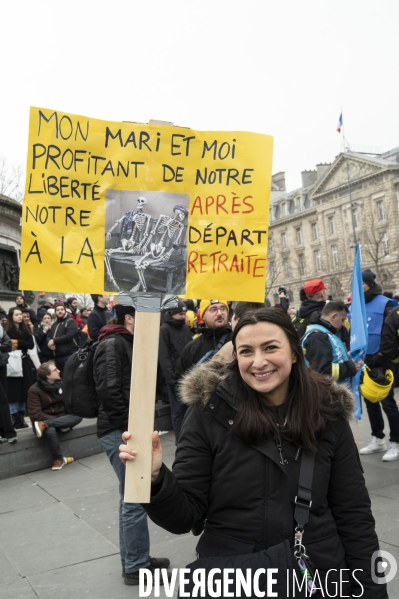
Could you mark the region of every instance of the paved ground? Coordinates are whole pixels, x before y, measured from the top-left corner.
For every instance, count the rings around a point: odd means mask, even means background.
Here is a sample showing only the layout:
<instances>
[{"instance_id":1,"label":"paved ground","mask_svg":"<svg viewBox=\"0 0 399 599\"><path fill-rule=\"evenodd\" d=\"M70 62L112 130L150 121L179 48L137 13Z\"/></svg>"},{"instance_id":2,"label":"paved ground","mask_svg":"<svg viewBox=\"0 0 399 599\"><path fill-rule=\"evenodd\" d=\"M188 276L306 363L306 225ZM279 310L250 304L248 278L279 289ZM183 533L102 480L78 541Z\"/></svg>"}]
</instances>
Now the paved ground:
<instances>
[{"instance_id":1,"label":"paved ground","mask_svg":"<svg viewBox=\"0 0 399 599\"><path fill-rule=\"evenodd\" d=\"M75 598L112 599L138 598L138 587L128 587L123 584L118 551L118 495L116 478L104 453L80 460L58 472L44 470L6 480L0 482L0 599L35 599ZM383 463L380 453L362 459L382 549L389 551L399 563L399 461ZM191 534L178 537L170 534L150 523L152 555L170 557L172 567L182 567L195 559L195 539ZM172 434L166 434L162 439L168 466L173 462L174 446ZM359 441L361 446L370 439L366 415L359 424ZM399 599L399 574L389 586L389 599Z\"/></svg>"}]
</instances>

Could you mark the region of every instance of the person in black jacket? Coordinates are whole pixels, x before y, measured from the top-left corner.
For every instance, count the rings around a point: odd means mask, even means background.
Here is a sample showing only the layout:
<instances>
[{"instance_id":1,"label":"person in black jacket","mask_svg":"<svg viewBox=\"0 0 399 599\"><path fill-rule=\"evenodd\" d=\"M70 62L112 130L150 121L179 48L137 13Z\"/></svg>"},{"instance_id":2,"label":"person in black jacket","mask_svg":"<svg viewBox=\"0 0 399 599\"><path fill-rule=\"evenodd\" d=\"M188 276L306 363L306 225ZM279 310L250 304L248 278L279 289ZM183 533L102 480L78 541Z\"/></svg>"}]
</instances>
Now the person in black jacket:
<instances>
[{"instance_id":1,"label":"person in black jacket","mask_svg":"<svg viewBox=\"0 0 399 599\"><path fill-rule=\"evenodd\" d=\"M186 372L202 360L209 359L222 348L224 344L231 340L232 333L230 324L228 322L228 314L229 308L226 300L211 300L203 299L200 304L199 315L204 323L198 326L196 330L196 337L189 343L185 347L176 365L175 372L175 386Z\"/></svg>"},{"instance_id":2,"label":"person in black jacket","mask_svg":"<svg viewBox=\"0 0 399 599\"><path fill-rule=\"evenodd\" d=\"M47 334L51 329L53 322L50 314L46 312L41 316L41 321L34 335L38 347L40 351L39 356L41 363L43 363L53 359L54 355L53 351L48 347L48 341Z\"/></svg>"},{"instance_id":3,"label":"person in black jacket","mask_svg":"<svg viewBox=\"0 0 399 599\"><path fill-rule=\"evenodd\" d=\"M47 341L48 348L53 352L56 365L62 374L66 362L72 354L76 352L78 348L76 337L78 332L78 328L74 320L67 313L64 304L58 304L55 308L56 319L47 334L48 343Z\"/></svg>"},{"instance_id":4,"label":"person in black jacket","mask_svg":"<svg viewBox=\"0 0 399 599\"><path fill-rule=\"evenodd\" d=\"M99 337L101 328L107 324L110 317L107 307L109 300L109 296L103 295L92 294L91 297L94 303L94 306L89 316L87 321L89 334L90 338L97 342Z\"/></svg>"},{"instance_id":5,"label":"person in black jacket","mask_svg":"<svg viewBox=\"0 0 399 599\"><path fill-rule=\"evenodd\" d=\"M303 300L296 316L292 320L300 339L302 338L308 325L317 323L319 317L324 306L325 306L327 297L326 292L326 287L321 279L313 279L304 284L302 289L304 294L306 294L306 299Z\"/></svg>"},{"instance_id":6,"label":"person in black jacket","mask_svg":"<svg viewBox=\"0 0 399 599\"><path fill-rule=\"evenodd\" d=\"M176 444L178 443L183 417L183 407L179 400L176 396L174 387L175 371L175 366L184 348L192 339L189 327L185 324L187 309L186 303L178 299L178 306L165 312L163 316L163 323L160 328L159 347L159 352L158 356L159 364L167 386L169 400L171 411L172 424L175 436Z\"/></svg>"},{"instance_id":7,"label":"person in black jacket","mask_svg":"<svg viewBox=\"0 0 399 599\"><path fill-rule=\"evenodd\" d=\"M7 393L7 364L12 345L11 340L0 323L0 444L7 441L12 443L17 441L17 434L13 427L11 419Z\"/></svg>"},{"instance_id":8,"label":"person in black jacket","mask_svg":"<svg viewBox=\"0 0 399 599\"><path fill-rule=\"evenodd\" d=\"M168 568L170 561L165 558L150 558L149 553L149 533L146 513L140 504L124 503L125 468L118 457L118 449L123 431L127 428L128 422L135 311L133 307L116 304L115 309L117 317L101 329L100 342L94 357L94 377L99 406L97 425L97 435L101 446L105 452L119 481L120 502L119 509L119 532L122 573L126 585L139 585L139 568Z\"/></svg>"},{"instance_id":9,"label":"person in black jacket","mask_svg":"<svg viewBox=\"0 0 399 599\"><path fill-rule=\"evenodd\" d=\"M10 309L8 313L5 329L12 343L12 351L17 350L21 350L22 354L22 377L7 377L7 392L12 422L14 429L29 428L25 422L24 417L26 409L26 401L29 388L36 380L36 369L27 351L34 349L34 342L32 333L28 326L23 322L22 313L21 309L17 306Z\"/></svg>"},{"instance_id":10,"label":"person in black jacket","mask_svg":"<svg viewBox=\"0 0 399 599\"><path fill-rule=\"evenodd\" d=\"M354 438L348 421L353 415L353 397L345 387L336 385L331 378L307 370L297 334L288 316L279 310L265 308L243 316L234 330L233 343L237 359L230 365L213 360L194 369L184 378L181 397L190 406L184 421L172 473L162 462L162 450L158 434L153 432L151 503L143 505L153 521L174 534L186 533L199 522L205 521L204 530L197 546L198 557L231 556L255 553L287 541L293 546L295 525L293 508L298 488L299 472L303 451L315 455L309 519L305 527L302 542L319 575L324 597L336 595L336 582L343 581L339 597L361 597L365 599L388 599L386 585L374 581L372 570L372 556L379 548L370 503ZM121 460L135 460L136 450L121 444ZM131 437L129 433L123 433L124 441Z\"/></svg>"},{"instance_id":11,"label":"person in black jacket","mask_svg":"<svg viewBox=\"0 0 399 599\"><path fill-rule=\"evenodd\" d=\"M302 344L307 363L319 372L330 376L339 383L346 384L349 378L355 376L357 372L364 362L360 360L356 363L352 360L348 359L346 347L337 335L344 324L347 315L345 304L341 301L330 301L324 307L318 320L315 324L309 325L302 340Z\"/></svg>"}]
</instances>

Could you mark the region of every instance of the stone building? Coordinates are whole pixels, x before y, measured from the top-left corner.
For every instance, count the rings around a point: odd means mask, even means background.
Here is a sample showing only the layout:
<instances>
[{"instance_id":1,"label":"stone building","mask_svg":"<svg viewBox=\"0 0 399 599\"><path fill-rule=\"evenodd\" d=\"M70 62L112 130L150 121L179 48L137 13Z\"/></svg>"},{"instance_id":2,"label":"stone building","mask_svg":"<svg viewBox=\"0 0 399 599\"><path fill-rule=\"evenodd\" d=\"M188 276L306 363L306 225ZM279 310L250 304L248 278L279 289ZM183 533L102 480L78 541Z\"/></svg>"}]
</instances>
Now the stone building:
<instances>
[{"instance_id":1,"label":"stone building","mask_svg":"<svg viewBox=\"0 0 399 599\"><path fill-rule=\"evenodd\" d=\"M358 154L350 151L338 155L332 164L320 164L313 170L302 172L302 187L291 192L279 191L275 188L285 189L283 173L278 173L278 181L273 180L270 215L267 287L267 295L272 302L278 300L278 285L284 284L287 288L292 306L299 307L299 291L304 282L313 278L322 278L334 299L346 299L350 291L354 254L354 239L352 221L355 227L355 234L361 249L362 268L371 268L385 291L399 292L399 147L379 156ZM352 211L350 205L350 192L352 199Z\"/></svg>"},{"instance_id":2,"label":"stone building","mask_svg":"<svg viewBox=\"0 0 399 599\"><path fill-rule=\"evenodd\" d=\"M15 304L14 299L18 289L20 254L21 228L20 224L21 220L22 210L21 204L14 200L4 195L0 194L0 305L6 309Z\"/></svg>"}]
</instances>

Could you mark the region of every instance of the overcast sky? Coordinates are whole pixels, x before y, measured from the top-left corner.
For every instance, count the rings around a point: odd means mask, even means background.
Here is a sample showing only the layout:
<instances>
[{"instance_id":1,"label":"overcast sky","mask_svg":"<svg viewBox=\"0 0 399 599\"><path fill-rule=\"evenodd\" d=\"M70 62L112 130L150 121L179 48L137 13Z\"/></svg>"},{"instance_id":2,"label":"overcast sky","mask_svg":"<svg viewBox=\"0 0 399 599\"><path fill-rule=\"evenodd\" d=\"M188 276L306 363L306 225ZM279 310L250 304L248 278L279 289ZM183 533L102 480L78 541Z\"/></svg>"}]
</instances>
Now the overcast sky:
<instances>
[{"instance_id":1,"label":"overcast sky","mask_svg":"<svg viewBox=\"0 0 399 599\"><path fill-rule=\"evenodd\" d=\"M241 130L272 134L275 139L273 172L285 171L288 190L300 186L300 172L322 162L330 162L341 150L341 140L336 127L342 105L346 137L356 151L384 151L399 145L398 93L399 89L399 4L398 0L228 0L203 0L195 2L175 0L92 1L88 0L9 2L0 1L1 44L0 125L0 155L24 167L26 162L29 106L49 108L107 120L147 122L151 119L159 119L201 130Z\"/></svg>"}]
</instances>

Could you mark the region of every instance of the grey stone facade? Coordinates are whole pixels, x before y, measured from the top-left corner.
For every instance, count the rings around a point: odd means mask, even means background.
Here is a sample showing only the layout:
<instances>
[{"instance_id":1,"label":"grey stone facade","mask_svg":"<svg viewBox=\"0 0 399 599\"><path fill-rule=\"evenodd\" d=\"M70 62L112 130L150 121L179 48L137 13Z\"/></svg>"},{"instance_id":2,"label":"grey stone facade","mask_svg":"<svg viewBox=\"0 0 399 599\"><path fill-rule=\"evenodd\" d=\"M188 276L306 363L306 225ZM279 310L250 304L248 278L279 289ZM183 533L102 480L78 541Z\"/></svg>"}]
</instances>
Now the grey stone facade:
<instances>
[{"instance_id":1,"label":"grey stone facade","mask_svg":"<svg viewBox=\"0 0 399 599\"><path fill-rule=\"evenodd\" d=\"M354 242L349 194L349 186L351 191L356 236L361 246L362 268L371 268L385 291L399 292L399 147L380 156L363 155L351 152L340 153L332 164L317 165L317 170L302 172L303 187L290 192L273 193L271 198L267 285L266 295L272 302L277 300L278 285L284 284L288 289L292 306L299 307L299 290L306 281L313 278L322 278L334 299L346 299L350 291L354 254Z\"/></svg>"}]
</instances>

